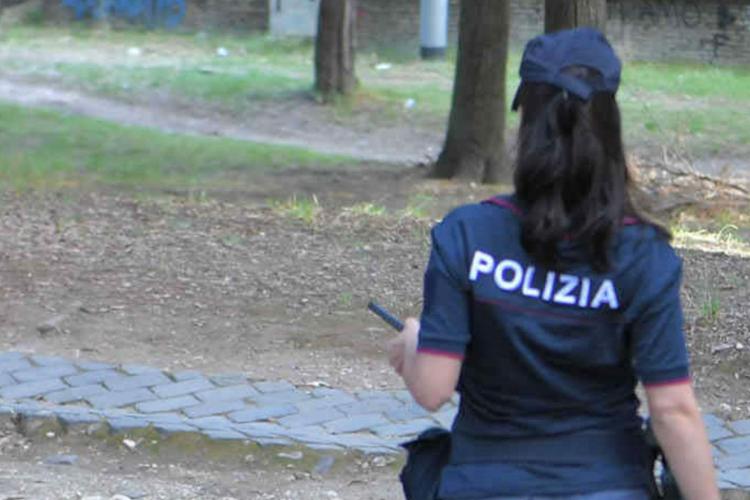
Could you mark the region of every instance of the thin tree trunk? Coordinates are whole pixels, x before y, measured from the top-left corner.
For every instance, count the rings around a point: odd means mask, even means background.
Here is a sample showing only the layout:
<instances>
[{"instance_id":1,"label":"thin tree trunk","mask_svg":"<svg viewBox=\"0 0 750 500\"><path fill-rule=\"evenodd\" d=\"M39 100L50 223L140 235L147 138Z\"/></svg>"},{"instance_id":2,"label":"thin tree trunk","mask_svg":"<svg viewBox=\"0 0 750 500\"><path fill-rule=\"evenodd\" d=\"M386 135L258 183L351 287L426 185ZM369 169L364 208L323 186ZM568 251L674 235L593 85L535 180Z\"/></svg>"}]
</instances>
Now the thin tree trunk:
<instances>
[{"instance_id":1,"label":"thin tree trunk","mask_svg":"<svg viewBox=\"0 0 750 500\"><path fill-rule=\"evenodd\" d=\"M605 33L607 21L607 0L545 0L545 32L549 33L561 30L583 26L594 27Z\"/></svg>"},{"instance_id":2,"label":"thin tree trunk","mask_svg":"<svg viewBox=\"0 0 750 500\"><path fill-rule=\"evenodd\" d=\"M497 182L505 172L506 158L504 138L506 101L505 94L510 9L508 0L463 0L461 3L458 54L452 104L446 138L443 149L433 170L434 176L441 178L467 178L485 182Z\"/></svg>"},{"instance_id":3,"label":"thin tree trunk","mask_svg":"<svg viewBox=\"0 0 750 500\"><path fill-rule=\"evenodd\" d=\"M315 51L315 88L326 101L336 95L350 94L356 86L356 81L354 63L355 49L354 45L355 33L355 0L321 0Z\"/></svg>"}]
</instances>

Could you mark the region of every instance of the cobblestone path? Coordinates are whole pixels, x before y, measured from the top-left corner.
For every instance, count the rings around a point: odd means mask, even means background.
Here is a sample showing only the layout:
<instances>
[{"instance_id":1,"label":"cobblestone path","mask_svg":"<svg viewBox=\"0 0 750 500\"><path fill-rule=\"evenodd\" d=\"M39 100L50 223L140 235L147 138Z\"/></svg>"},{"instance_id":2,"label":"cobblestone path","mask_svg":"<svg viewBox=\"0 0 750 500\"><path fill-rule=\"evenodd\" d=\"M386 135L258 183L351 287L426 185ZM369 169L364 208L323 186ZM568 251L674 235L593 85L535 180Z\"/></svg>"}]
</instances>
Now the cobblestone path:
<instances>
[{"instance_id":1,"label":"cobblestone path","mask_svg":"<svg viewBox=\"0 0 750 500\"><path fill-rule=\"evenodd\" d=\"M367 453L393 454L399 452L399 445L428 427L439 426L449 427L456 413L456 401L446 405L437 413L428 413L416 404L407 391L364 391L352 393L328 387L296 387L285 381L252 381L239 374L207 375L196 371L166 372L147 366L131 364L121 365L0 351L0 414L15 414L30 418L53 419L68 427L106 423L110 432L119 433L150 427L162 433L195 432L217 440L248 440L263 445L299 445L322 450L355 450ZM722 488L750 488L750 420L727 422L711 414L704 416Z\"/></svg>"}]
</instances>

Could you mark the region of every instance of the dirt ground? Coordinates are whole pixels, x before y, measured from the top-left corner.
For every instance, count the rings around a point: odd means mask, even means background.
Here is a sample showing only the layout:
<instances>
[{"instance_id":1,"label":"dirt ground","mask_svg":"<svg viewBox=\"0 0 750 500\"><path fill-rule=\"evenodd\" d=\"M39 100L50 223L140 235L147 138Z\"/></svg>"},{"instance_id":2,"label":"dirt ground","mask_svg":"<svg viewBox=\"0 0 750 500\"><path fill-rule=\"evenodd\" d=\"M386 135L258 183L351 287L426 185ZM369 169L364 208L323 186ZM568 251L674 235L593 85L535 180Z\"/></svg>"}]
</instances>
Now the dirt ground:
<instances>
[{"instance_id":1,"label":"dirt ground","mask_svg":"<svg viewBox=\"0 0 750 500\"><path fill-rule=\"evenodd\" d=\"M490 195L476 186L425 180L423 168L403 166L403 160L417 160L432 152L439 135L408 124L390 130L364 123L345 131L333 124L321 125L326 116L309 108L298 108L292 113L258 114L250 131L222 121L221 136L267 130L266 137L292 137L296 144L308 145L329 136L322 149L377 160L393 160L390 152L401 151L402 166L377 164L350 171L304 169L236 177L233 188L197 195L190 191L140 192L102 188L48 192L0 192L0 343L3 349L114 362L142 363L172 370L187 368L213 373L240 372L256 379L285 379L299 385L326 385L343 389L402 388L402 384L387 366L382 346L392 333L364 309L373 298L402 315L419 313L422 274L429 243L429 226L450 207ZM4 430L0 437L0 500L110 498L113 494L146 493L148 499L400 499L395 470L358 463L320 477L287 466L258 465L255 461L222 463L154 456L96 443L52 440L29 441ZM750 303L750 259L718 249L680 248L685 270L683 297L696 386L703 409L732 419L750 418L750 321L746 304ZM136 113L125 104L106 102L63 88L47 94L41 82L24 94L17 91L29 82L0 80L0 94L31 105L51 105L88 115L105 108L116 121L151 120L144 105ZM313 220L301 220L267 201L289 199L294 196L317 198ZM215 133L209 115L179 125L191 133ZM46 457L67 452L79 456L75 465L46 465ZM361 205L368 202L387 208L386 215L369 212ZM420 211L431 217L414 217Z\"/></svg>"},{"instance_id":2,"label":"dirt ground","mask_svg":"<svg viewBox=\"0 0 750 500\"><path fill-rule=\"evenodd\" d=\"M0 499L7 500L233 500L290 500L343 500L347 499L384 500L398 498L400 486L390 460L361 457L347 460L343 457L325 456L326 460L333 459L330 468L304 467L299 460L280 457L277 452L263 454L253 450L232 460L204 460L198 457L179 458L173 453L164 456L129 448L121 444L56 437L27 439L6 428L0 434Z\"/></svg>"}]
</instances>

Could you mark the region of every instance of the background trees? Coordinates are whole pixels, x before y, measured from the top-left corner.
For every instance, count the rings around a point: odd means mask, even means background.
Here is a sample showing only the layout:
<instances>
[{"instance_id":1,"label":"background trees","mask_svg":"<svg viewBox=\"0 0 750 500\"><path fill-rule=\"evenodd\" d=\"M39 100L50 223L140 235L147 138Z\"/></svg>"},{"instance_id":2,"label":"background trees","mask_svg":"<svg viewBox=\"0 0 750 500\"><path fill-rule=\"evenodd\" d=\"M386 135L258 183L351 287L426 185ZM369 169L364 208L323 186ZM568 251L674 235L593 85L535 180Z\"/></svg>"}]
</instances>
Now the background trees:
<instances>
[{"instance_id":1,"label":"background trees","mask_svg":"<svg viewBox=\"0 0 750 500\"><path fill-rule=\"evenodd\" d=\"M349 94L353 91L356 85L355 66L355 0L321 0L318 22L318 31L315 47L315 89L326 102L336 95Z\"/></svg>"},{"instance_id":2,"label":"background trees","mask_svg":"<svg viewBox=\"0 0 750 500\"><path fill-rule=\"evenodd\" d=\"M444 147L433 170L434 176L442 178L463 177L485 182L497 182L505 170L505 94L510 12L509 2L493 0L461 1L458 53L451 110Z\"/></svg>"},{"instance_id":3,"label":"background trees","mask_svg":"<svg viewBox=\"0 0 750 500\"><path fill-rule=\"evenodd\" d=\"M547 33L582 26L588 26L597 28L604 32L606 30L607 14L607 0L545 0L545 32Z\"/></svg>"}]
</instances>

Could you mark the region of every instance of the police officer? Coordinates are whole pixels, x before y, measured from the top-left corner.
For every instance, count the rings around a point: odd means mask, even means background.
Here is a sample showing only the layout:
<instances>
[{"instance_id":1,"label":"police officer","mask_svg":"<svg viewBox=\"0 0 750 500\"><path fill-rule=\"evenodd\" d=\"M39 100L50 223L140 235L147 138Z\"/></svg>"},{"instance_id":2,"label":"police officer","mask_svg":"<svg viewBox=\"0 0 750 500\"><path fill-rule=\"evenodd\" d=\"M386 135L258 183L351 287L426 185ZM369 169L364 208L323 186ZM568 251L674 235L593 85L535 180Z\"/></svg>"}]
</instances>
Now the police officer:
<instances>
[{"instance_id":1,"label":"police officer","mask_svg":"<svg viewBox=\"0 0 750 500\"><path fill-rule=\"evenodd\" d=\"M520 67L521 83L512 107L522 112L513 194L458 208L433 229L431 254L425 275L422 320L407 319L405 330L387 346L391 363L421 406L435 411L458 389L462 397L453 429L449 463L441 472L439 499L515 499L646 500L651 477L635 389L638 380L644 385L655 435L664 450L684 497L689 500L718 500L709 444L691 385L679 295L682 264L670 246L668 232L639 213L631 200L616 97L622 65L605 37L594 29L582 28L537 37L527 44Z\"/></svg>"}]
</instances>

